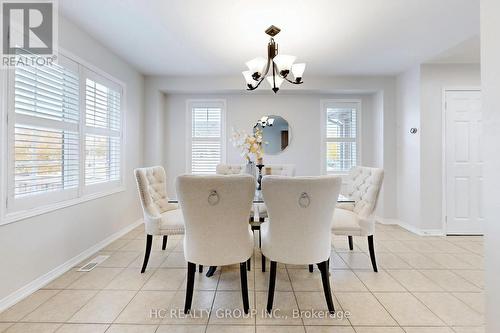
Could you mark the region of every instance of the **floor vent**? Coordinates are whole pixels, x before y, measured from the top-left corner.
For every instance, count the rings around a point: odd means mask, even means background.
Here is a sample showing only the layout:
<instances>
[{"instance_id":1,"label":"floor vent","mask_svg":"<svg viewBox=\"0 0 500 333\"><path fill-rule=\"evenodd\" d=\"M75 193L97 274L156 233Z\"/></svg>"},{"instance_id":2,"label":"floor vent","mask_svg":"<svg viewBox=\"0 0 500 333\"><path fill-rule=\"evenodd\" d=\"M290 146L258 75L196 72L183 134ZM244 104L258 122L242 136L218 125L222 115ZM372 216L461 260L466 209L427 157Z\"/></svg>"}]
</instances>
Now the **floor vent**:
<instances>
[{"instance_id":1,"label":"floor vent","mask_svg":"<svg viewBox=\"0 0 500 333\"><path fill-rule=\"evenodd\" d=\"M99 255L83 266L79 269L78 270L78 271L85 272L91 271L93 269L109 257L109 255Z\"/></svg>"}]
</instances>

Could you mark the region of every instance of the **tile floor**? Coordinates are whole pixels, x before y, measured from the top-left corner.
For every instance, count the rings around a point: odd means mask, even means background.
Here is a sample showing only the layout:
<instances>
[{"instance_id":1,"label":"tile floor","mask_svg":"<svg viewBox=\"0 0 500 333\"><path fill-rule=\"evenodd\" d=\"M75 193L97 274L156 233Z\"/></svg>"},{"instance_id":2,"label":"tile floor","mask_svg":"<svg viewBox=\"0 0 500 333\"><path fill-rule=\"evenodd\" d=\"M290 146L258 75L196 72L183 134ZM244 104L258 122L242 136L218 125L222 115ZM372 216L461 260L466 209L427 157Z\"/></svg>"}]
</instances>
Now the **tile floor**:
<instances>
[{"instance_id":1,"label":"tile floor","mask_svg":"<svg viewBox=\"0 0 500 333\"><path fill-rule=\"evenodd\" d=\"M161 237L156 238L146 274L139 274L144 248L144 228L139 227L103 249L99 254L110 254L109 258L91 272L84 273L71 270L22 301L0 314L0 332L90 332L94 333L139 332L175 333L186 332L318 333L322 332L345 333L483 333L483 237L419 237L396 226L377 225L376 246L379 273L372 272L365 238L355 238L355 251L348 250L346 237L333 237L330 270L336 309L340 315L343 310L346 317L329 318L313 316L312 310L326 310L319 272L309 273L306 266L278 266L275 306L278 311L272 318L261 315L267 301L268 274L260 271L260 255L257 247L249 276L250 306L258 311L254 317L241 318L241 298L238 266L221 268L212 278L196 273L193 307L195 316L181 319L185 293L185 263L182 251L182 237L170 237L166 251L161 251ZM151 316L151 309L156 309L158 316ZM223 316L225 311L229 311L231 316Z\"/></svg>"}]
</instances>

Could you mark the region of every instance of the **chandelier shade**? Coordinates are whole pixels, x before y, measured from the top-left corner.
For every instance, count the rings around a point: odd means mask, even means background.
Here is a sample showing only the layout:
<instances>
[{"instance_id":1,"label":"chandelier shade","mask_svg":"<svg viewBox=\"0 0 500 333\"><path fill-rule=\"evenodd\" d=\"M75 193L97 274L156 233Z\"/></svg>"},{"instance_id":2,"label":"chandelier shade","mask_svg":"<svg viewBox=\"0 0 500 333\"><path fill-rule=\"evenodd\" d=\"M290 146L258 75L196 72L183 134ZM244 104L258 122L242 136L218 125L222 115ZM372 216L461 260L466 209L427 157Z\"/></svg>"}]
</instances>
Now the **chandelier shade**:
<instances>
[{"instance_id":1,"label":"chandelier shade","mask_svg":"<svg viewBox=\"0 0 500 333\"><path fill-rule=\"evenodd\" d=\"M296 57L291 55L278 54L278 46L275 42L273 37L279 33L280 29L274 26L270 26L265 32L271 36L268 45L267 59L260 57L255 58L246 62L246 66L250 70L242 72L246 82L247 90L254 90L258 88L264 79L270 84L272 90L277 93L284 80L292 84L301 84L303 83L302 79L305 68L305 63L300 63L294 64Z\"/></svg>"}]
</instances>

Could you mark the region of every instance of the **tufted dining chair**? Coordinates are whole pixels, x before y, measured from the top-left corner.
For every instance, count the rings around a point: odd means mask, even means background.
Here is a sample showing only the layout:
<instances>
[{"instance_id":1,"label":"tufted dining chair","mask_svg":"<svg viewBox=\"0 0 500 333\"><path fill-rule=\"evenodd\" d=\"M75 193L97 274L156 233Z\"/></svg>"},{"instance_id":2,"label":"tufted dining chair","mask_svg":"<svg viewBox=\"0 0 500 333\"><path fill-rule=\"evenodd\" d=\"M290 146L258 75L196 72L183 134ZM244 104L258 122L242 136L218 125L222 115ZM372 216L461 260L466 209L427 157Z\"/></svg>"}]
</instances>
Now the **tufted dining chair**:
<instances>
[{"instance_id":1,"label":"tufted dining chair","mask_svg":"<svg viewBox=\"0 0 500 333\"><path fill-rule=\"evenodd\" d=\"M344 235L348 236L349 248L353 251L353 236L366 236L368 240L369 251L373 269L376 273L378 271L376 262L373 237L375 229L375 225L374 212L379 194L382 185L384 173L383 169L359 166L356 166L351 169L346 179L346 184L341 193L355 201L352 203L347 203L339 204L333 215L332 226L331 231L336 235Z\"/></svg>"},{"instance_id":2,"label":"tufted dining chair","mask_svg":"<svg viewBox=\"0 0 500 333\"><path fill-rule=\"evenodd\" d=\"M321 273L323 288L328 309L332 314L334 310L329 279L329 261L331 250L331 218L334 212L341 185L341 178L336 176L298 177L265 176L262 181L263 196L268 208L269 220L261 225L262 239L262 254L271 261L267 310L271 312L273 304L276 275L277 262L294 265L305 265L316 262Z\"/></svg>"},{"instance_id":3,"label":"tufted dining chair","mask_svg":"<svg viewBox=\"0 0 500 333\"><path fill-rule=\"evenodd\" d=\"M239 174L244 173L245 167L244 165L240 164L221 164L223 163L216 165L216 174L222 175L226 175Z\"/></svg>"},{"instance_id":4,"label":"tufted dining chair","mask_svg":"<svg viewBox=\"0 0 500 333\"><path fill-rule=\"evenodd\" d=\"M141 270L141 274L145 272L150 255L153 237L157 235L163 235L162 250L166 249L168 235L180 235L184 234L184 225L182 213L177 204L169 203L166 188L166 177L165 170L160 166L154 166L145 168L138 168L134 170L144 217L146 240L146 247L143 265Z\"/></svg>"},{"instance_id":5,"label":"tufted dining chair","mask_svg":"<svg viewBox=\"0 0 500 333\"><path fill-rule=\"evenodd\" d=\"M249 307L247 277L247 261L251 258L253 251L253 236L248 220L255 190L255 178L249 175L237 175L229 177L220 175L210 176L182 175L176 178L176 189L184 217L186 231L184 239L184 255L188 264L186 298L184 312L189 313L191 308L194 285L194 276L196 264L214 266L221 266L239 263L244 313L248 313Z\"/></svg>"}]
</instances>

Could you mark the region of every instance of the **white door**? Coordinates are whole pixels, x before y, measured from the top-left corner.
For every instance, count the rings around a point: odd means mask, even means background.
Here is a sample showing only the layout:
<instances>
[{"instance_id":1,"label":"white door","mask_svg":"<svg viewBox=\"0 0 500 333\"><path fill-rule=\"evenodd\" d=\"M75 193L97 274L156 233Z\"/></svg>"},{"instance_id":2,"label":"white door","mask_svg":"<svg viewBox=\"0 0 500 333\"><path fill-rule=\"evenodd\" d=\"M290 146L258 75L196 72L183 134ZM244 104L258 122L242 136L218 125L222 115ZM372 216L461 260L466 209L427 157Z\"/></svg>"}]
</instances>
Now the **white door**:
<instances>
[{"instance_id":1,"label":"white door","mask_svg":"<svg viewBox=\"0 0 500 333\"><path fill-rule=\"evenodd\" d=\"M481 192L482 182L482 168L483 160L480 152L481 118L481 92L472 90L464 91L445 91L445 153L446 195L446 229L448 234L483 234L483 217Z\"/></svg>"}]
</instances>

